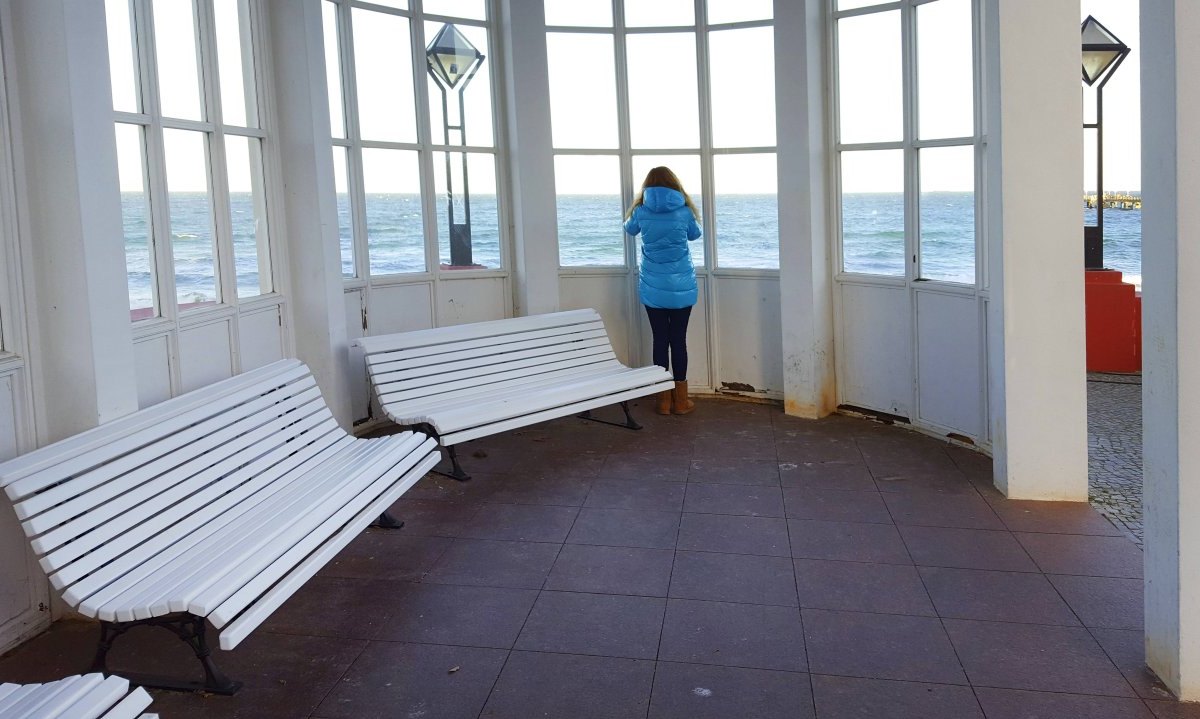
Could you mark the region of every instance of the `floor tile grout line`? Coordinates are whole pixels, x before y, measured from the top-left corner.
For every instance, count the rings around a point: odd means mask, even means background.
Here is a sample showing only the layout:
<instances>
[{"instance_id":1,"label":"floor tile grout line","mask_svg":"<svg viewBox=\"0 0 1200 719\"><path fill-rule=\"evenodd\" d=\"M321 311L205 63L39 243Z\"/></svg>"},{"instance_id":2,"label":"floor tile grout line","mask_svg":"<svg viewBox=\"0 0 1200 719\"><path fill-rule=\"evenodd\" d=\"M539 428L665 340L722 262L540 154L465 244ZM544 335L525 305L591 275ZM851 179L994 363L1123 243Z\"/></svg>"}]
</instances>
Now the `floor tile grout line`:
<instances>
[{"instance_id":1,"label":"floor tile grout line","mask_svg":"<svg viewBox=\"0 0 1200 719\"><path fill-rule=\"evenodd\" d=\"M371 640L363 640L363 645L361 649L350 662L348 662L344 670L338 674L336 678L331 684L329 689L313 704L313 708L309 715L319 710L326 700L333 694L349 672L362 657L370 646L372 642Z\"/></svg>"},{"instance_id":2,"label":"floor tile grout line","mask_svg":"<svg viewBox=\"0 0 1200 719\"><path fill-rule=\"evenodd\" d=\"M931 593L922 573L917 569L917 577L937 617L937 621L942 630L943 634L953 653L959 669L971 690L981 715L987 717L982 702L976 691L970 675L963 663L958 648L955 644L939 608ZM906 551L911 559L911 551L902 533L897 532ZM889 506L888 511L892 512Z\"/></svg>"}]
</instances>

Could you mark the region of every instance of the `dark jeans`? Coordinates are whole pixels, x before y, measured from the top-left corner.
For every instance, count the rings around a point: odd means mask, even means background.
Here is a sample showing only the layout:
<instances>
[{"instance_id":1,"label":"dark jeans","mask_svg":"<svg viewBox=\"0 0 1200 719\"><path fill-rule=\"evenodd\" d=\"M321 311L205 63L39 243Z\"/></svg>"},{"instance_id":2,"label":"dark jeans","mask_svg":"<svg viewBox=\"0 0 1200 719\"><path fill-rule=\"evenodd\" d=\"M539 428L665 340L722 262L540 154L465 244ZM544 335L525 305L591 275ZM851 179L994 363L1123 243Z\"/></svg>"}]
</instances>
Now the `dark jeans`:
<instances>
[{"instance_id":1,"label":"dark jeans","mask_svg":"<svg viewBox=\"0 0 1200 719\"><path fill-rule=\"evenodd\" d=\"M657 365L672 370L675 381L686 381L688 360L686 345L686 332L692 308L668 309L654 308L645 306L652 330L653 338L653 362Z\"/></svg>"}]
</instances>

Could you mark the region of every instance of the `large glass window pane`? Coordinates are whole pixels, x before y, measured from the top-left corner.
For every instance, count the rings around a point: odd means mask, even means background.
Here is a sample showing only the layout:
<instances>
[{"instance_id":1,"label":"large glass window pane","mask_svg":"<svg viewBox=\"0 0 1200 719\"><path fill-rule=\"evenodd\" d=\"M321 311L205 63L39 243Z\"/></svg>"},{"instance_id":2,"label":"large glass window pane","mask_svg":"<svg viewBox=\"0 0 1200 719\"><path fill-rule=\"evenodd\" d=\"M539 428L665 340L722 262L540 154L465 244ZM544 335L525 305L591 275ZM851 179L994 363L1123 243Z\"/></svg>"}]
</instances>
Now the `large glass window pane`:
<instances>
[{"instance_id":1,"label":"large glass window pane","mask_svg":"<svg viewBox=\"0 0 1200 719\"><path fill-rule=\"evenodd\" d=\"M251 49L249 9L245 0L213 0L213 6L223 123L231 125L257 127L259 123L256 102L253 53Z\"/></svg>"},{"instance_id":2,"label":"large glass window pane","mask_svg":"<svg viewBox=\"0 0 1200 719\"><path fill-rule=\"evenodd\" d=\"M693 0L625 0L625 8L626 26L634 27L690 26L695 24L694 4Z\"/></svg>"},{"instance_id":3,"label":"large glass window pane","mask_svg":"<svg viewBox=\"0 0 1200 719\"><path fill-rule=\"evenodd\" d=\"M342 272L344 277L352 278L357 276L354 258L353 228L348 178L347 148L339 146L333 146L333 161L335 173L335 187L338 217L339 241Z\"/></svg>"},{"instance_id":4,"label":"large glass window pane","mask_svg":"<svg viewBox=\"0 0 1200 719\"><path fill-rule=\"evenodd\" d=\"M424 12L430 14L481 20L486 20L486 0L424 0L423 5Z\"/></svg>"},{"instance_id":5,"label":"large glass window pane","mask_svg":"<svg viewBox=\"0 0 1200 719\"><path fill-rule=\"evenodd\" d=\"M709 36L709 55L713 142L716 147L766 147L775 145L775 82L774 63L769 60L774 57L773 31L770 27L712 32ZM754 59L767 60L755 63Z\"/></svg>"},{"instance_id":6,"label":"large glass window pane","mask_svg":"<svg viewBox=\"0 0 1200 719\"><path fill-rule=\"evenodd\" d=\"M183 310L218 301L214 244L212 226L212 206L209 188L206 133L173 129L163 130L170 222L171 244L174 259L177 302Z\"/></svg>"},{"instance_id":7,"label":"large glass window pane","mask_svg":"<svg viewBox=\"0 0 1200 719\"><path fill-rule=\"evenodd\" d=\"M718 266L725 268L746 268L779 269L779 240L776 155L772 154L720 155L714 157L715 223Z\"/></svg>"},{"instance_id":8,"label":"large glass window pane","mask_svg":"<svg viewBox=\"0 0 1200 719\"><path fill-rule=\"evenodd\" d=\"M920 276L926 279L975 284L976 230L974 183L974 150L972 146L926 148L919 151L920 183Z\"/></svg>"},{"instance_id":9,"label":"large glass window pane","mask_svg":"<svg viewBox=\"0 0 1200 719\"><path fill-rule=\"evenodd\" d=\"M492 102L490 75L495 60L490 55L486 29L467 25L453 25L465 40L485 57L472 79L468 80L469 74L458 81L455 88L445 87L427 73L432 139L437 144L484 146L493 147ZM440 23L429 22L424 27L427 44L432 43L444 26ZM460 98L465 112L465 122L460 122ZM449 118L448 128L443 111L443 97ZM360 91L360 106L362 101L362 96Z\"/></svg>"},{"instance_id":10,"label":"large glass window pane","mask_svg":"<svg viewBox=\"0 0 1200 719\"><path fill-rule=\"evenodd\" d=\"M622 210L620 166L619 158L615 156L560 156L555 157L555 180L557 196L559 262L562 267L595 266L621 266L625 264L624 234L622 230Z\"/></svg>"},{"instance_id":11,"label":"large glass window pane","mask_svg":"<svg viewBox=\"0 0 1200 719\"><path fill-rule=\"evenodd\" d=\"M627 37L630 130L632 147L636 149L679 148L699 148L698 102L696 72L696 42L694 32L675 33L635 34Z\"/></svg>"},{"instance_id":12,"label":"large glass window pane","mask_svg":"<svg viewBox=\"0 0 1200 719\"><path fill-rule=\"evenodd\" d=\"M334 138L345 138L344 105L343 101L341 67L339 50L340 44L340 36L338 32L338 6L328 0L322 3L326 77L330 111L331 133Z\"/></svg>"},{"instance_id":13,"label":"large glass window pane","mask_svg":"<svg viewBox=\"0 0 1200 719\"><path fill-rule=\"evenodd\" d=\"M501 266L500 237L494 156L490 154L450 152L435 154L434 172L437 200L436 209L441 269L494 269ZM448 186L446 180L448 169L452 183Z\"/></svg>"},{"instance_id":14,"label":"large glass window pane","mask_svg":"<svg viewBox=\"0 0 1200 719\"><path fill-rule=\"evenodd\" d=\"M424 229L420 191L418 157L415 151L380 149L363 149L362 153L366 214L369 268L372 275L380 275L426 271L427 267L424 245Z\"/></svg>"},{"instance_id":15,"label":"large glass window pane","mask_svg":"<svg viewBox=\"0 0 1200 719\"><path fill-rule=\"evenodd\" d=\"M841 152L842 227L842 251L843 269L847 272L902 276L905 272L904 176L903 150Z\"/></svg>"},{"instance_id":16,"label":"large glass window pane","mask_svg":"<svg viewBox=\"0 0 1200 719\"><path fill-rule=\"evenodd\" d=\"M846 18L838 20L838 85L840 131L839 142L846 143L900 141L903 133L902 94L901 14L899 10Z\"/></svg>"},{"instance_id":17,"label":"large glass window pane","mask_svg":"<svg viewBox=\"0 0 1200 719\"><path fill-rule=\"evenodd\" d=\"M700 157L696 155L637 155L632 158L633 192L635 196L641 189L646 176L653 167L666 166L674 172L696 207L700 215L698 222L702 223L703 213L701 168ZM689 242L690 251L694 265L701 267L705 265L705 255L704 238Z\"/></svg>"},{"instance_id":18,"label":"large glass window pane","mask_svg":"<svg viewBox=\"0 0 1200 719\"><path fill-rule=\"evenodd\" d=\"M366 140L412 142L416 140L415 94L413 86L411 43L409 20L403 17L356 8L352 14L358 111L361 137Z\"/></svg>"},{"instance_id":19,"label":"large glass window pane","mask_svg":"<svg viewBox=\"0 0 1200 719\"><path fill-rule=\"evenodd\" d=\"M194 8L192 0L153 0L154 33L158 72L158 83L161 109L163 116L197 120L203 119Z\"/></svg>"},{"instance_id":20,"label":"large glass window pane","mask_svg":"<svg viewBox=\"0 0 1200 719\"><path fill-rule=\"evenodd\" d=\"M553 143L554 148L589 149L593 148L616 149L619 143L613 35L609 34L548 33L547 46Z\"/></svg>"},{"instance_id":21,"label":"large glass window pane","mask_svg":"<svg viewBox=\"0 0 1200 719\"><path fill-rule=\"evenodd\" d=\"M767 20L773 18L773 0L707 0L707 20L709 24L715 24L761 20Z\"/></svg>"},{"instance_id":22,"label":"large glass window pane","mask_svg":"<svg viewBox=\"0 0 1200 719\"><path fill-rule=\"evenodd\" d=\"M546 25L553 26L609 27L613 26L612 5L611 0L545 0L544 5Z\"/></svg>"},{"instance_id":23,"label":"large glass window pane","mask_svg":"<svg viewBox=\"0 0 1200 719\"><path fill-rule=\"evenodd\" d=\"M115 128L124 239L131 318L136 321L157 316L156 289L153 248L151 233L149 199L146 187L145 153L142 126L118 123Z\"/></svg>"},{"instance_id":24,"label":"large glass window pane","mask_svg":"<svg viewBox=\"0 0 1200 719\"><path fill-rule=\"evenodd\" d=\"M260 139L229 135L225 138L229 183L232 239L238 294L238 298L251 297L272 292L270 253L261 143Z\"/></svg>"},{"instance_id":25,"label":"large glass window pane","mask_svg":"<svg viewBox=\"0 0 1200 719\"><path fill-rule=\"evenodd\" d=\"M919 136L924 139L973 136L973 103L972 0L938 0L917 7L918 37Z\"/></svg>"},{"instance_id":26,"label":"large glass window pane","mask_svg":"<svg viewBox=\"0 0 1200 719\"><path fill-rule=\"evenodd\" d=\"M139 112L141 108L139 99L136 51L132 29L132 19L130 9L130 0L106 0L105 5L109 58L114 110L133 112Z\"/></svg>"}]
</instances>

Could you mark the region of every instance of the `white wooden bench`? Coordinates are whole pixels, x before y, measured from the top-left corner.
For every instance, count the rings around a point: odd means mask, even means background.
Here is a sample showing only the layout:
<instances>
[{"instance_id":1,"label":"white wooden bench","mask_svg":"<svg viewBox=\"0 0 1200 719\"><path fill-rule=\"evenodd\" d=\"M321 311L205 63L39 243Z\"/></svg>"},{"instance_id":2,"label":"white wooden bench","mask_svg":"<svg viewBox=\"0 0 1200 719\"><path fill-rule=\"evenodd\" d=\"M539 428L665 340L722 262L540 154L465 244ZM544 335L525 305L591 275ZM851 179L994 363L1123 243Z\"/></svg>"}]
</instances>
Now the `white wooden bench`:
<instances>
[{"instance_id":1,"label":"white wooden bench","mask_svg":"<svg viewBox=\"0 0 1200 719\"><path fill-rule=\"evenodd\" d=\"M374 393L384 414L396 424L428 432L449 450L455 478L467 479L458 463L454 444L575 413L586 413L593 408L619 403L625 412L627 428L641 429L629 413L628 400L674 388L673 377L659 366L631 369L617 361L600 315L594 308L362 338L354 342L363 352Z\"/></svg>"},{"instance_id":2,"label":"white wooden bench","mask_svg":"<svg viewBox=\"0 0 1200 719\"><path fill-rule=\"evenodd\" d=\"M139 685L231 693L239 687L215 668L205 634L205 619L220 631L220 648L232 649L431 468L440 459L435 440L414 432L376 439L357 439L341 429L325 404L313 376L299 360L283 360L150 407L1 464L0 480L46 573L67 604L102 624L94 671L106 671L106 656L114 640L135 625L165 626L190 645L206 672L201 685L152 677L130 677Z\"/></svg>"},{"instance_id":3,"label":"white wooden bench","mask_svg":"<svg viewBox=\"0 0 1200 719\"><path fill-rule=\"evenodd\" d=\"M152 703L149 694L140 687L130 692L129 680L113 676L106 678L98 673L70 677L44 684L0 684L0 717L7 719L157 719L157 715L140 713Z\"/></svg>"}]
</instances>

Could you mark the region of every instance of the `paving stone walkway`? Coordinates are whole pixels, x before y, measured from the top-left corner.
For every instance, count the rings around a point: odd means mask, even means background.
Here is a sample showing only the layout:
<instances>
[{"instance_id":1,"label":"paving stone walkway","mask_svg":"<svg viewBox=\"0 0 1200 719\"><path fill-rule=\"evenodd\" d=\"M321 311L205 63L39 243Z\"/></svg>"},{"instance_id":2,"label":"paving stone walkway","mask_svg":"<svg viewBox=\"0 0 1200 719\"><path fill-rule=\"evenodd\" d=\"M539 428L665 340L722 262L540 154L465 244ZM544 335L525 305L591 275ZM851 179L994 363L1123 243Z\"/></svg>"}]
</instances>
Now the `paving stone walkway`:
<instances>
[{"instance_id":1,"label":"paving stone walkway","mask_svg":"<svg viewBox=\"0 0 1200 719\"><path fill-rule=\"evenodd\" d=\"M1128 533L1141 545L1143 540L1142 481L1142 443L1141 376L1092 373L1088 375L1088 401L1089 491L1091 502L1095 508Z\"/></svg>"}]
</instances>

